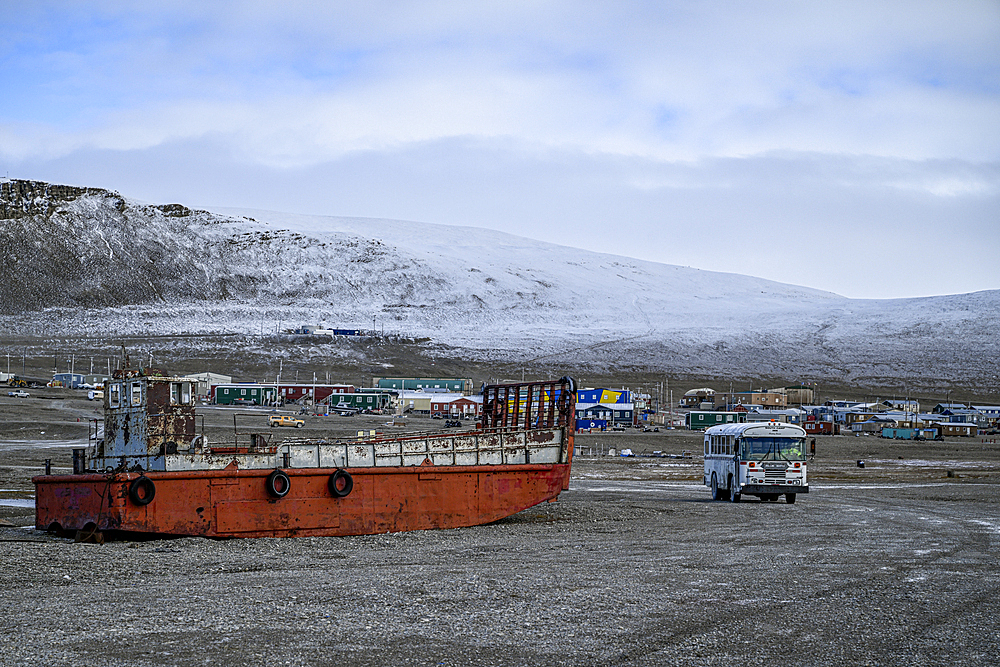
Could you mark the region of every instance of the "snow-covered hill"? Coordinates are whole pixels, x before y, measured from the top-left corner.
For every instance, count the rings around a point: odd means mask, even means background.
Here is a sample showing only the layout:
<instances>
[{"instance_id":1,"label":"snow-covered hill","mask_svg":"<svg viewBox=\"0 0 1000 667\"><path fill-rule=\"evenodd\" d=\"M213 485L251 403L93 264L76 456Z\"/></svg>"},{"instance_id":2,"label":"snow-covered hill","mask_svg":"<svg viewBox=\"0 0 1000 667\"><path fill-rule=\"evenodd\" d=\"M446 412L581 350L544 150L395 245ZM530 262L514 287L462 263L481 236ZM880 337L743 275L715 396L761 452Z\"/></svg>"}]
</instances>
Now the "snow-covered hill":
<instances>
[{"instance_id":1,"label":"snow-covered hill","mask_svg":"<svg viewBox=\"0 0 1000 667\"><path fill-rule=\"evenodd\" d=\"M247 210L192 211L180 205L145 205L106 191L15 181L0 185L0 246L7 258L0 286L0 308L26 328L58 326L67 333L91 331L96 321L104 329L142 334L252 332L305 324L361 325L410 336L425 336L478 360L549 362L610 371L619 368L740 378L770 376L794 381L832 378L863 384L931 387L956 382L972 388L995 388L1000 336L1000 291L920 299L870 301L749 277L635 260L534 241L483 229L361 218L320 217Z\"/></svg>"}]
</instances>

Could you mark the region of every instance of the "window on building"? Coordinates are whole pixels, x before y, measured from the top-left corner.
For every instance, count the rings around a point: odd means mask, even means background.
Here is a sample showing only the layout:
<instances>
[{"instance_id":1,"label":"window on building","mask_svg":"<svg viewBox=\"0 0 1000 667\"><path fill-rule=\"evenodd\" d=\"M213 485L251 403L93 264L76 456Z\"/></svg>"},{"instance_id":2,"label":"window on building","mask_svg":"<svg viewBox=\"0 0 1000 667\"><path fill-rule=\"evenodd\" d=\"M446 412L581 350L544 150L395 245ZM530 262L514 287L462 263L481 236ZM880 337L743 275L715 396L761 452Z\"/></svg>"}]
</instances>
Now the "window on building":
<instances>
[{"instance_id":1,"label":"window on building","mask_svg":"<svg viewBox=\"0 0 1000 667\"><path fill-rule=\"evenodd\" d=\"M130 400L132 406L140 406L142 403L142 382L133 382L131 385L131 402Z\"/></svg>"},{"instance_id":2,"label":"window on building","mask_svg":"<svg viewBox=\"0 0 1000 667\"><path fill-rule=\"evenodd\" d=\"M109 407L116 408L120 406L121 400L121 385L118 383L114 383L109 386L109 393L108 395Z\"/></svg>"}]
</instances>

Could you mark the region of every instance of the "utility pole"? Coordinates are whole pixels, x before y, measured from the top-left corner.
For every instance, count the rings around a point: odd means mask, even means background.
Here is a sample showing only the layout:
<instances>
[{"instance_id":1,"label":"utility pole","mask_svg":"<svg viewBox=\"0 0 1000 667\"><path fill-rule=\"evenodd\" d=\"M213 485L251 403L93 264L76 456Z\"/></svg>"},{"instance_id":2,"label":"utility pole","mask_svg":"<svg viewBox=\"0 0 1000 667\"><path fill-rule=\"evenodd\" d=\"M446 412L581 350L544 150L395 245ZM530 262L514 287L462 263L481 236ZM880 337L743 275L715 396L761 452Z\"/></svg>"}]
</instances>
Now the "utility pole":
<instances>
[{"instance_id":1,"label":"utility pole","mask_svg":"<svg viewBox=\"0 0 1000 667\"><path fill-rule=\"evenodd\" d=\"M668 402L668 415L672 415L672 398L670 398L671 394L669 387L669 379L665 374L664 379L664 397ZM669 425L672 426L672 417Z\"/></svg>"}]
</instances>

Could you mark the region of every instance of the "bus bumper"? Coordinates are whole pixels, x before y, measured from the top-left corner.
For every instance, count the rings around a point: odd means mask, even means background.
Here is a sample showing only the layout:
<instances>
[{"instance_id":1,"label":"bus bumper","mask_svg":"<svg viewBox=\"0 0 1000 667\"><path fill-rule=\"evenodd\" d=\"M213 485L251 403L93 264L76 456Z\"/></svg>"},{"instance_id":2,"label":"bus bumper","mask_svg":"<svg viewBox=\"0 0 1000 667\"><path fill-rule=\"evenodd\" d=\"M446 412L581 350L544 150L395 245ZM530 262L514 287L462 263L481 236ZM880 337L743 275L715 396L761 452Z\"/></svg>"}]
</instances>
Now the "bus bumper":
<instances>
[{"instance_id":1,"label":"bus bumper","mask_svg":"<svg viewBox=\"0 0 1000 667\"><path fill-rule=\"evenodd\" d=\"M751 485L743 485L739 491L743 494L750 495L765 494L808 493L809 489L808 485L798 486L800 485L766 485L755 484Z\"/></svg>"}]
</instances>

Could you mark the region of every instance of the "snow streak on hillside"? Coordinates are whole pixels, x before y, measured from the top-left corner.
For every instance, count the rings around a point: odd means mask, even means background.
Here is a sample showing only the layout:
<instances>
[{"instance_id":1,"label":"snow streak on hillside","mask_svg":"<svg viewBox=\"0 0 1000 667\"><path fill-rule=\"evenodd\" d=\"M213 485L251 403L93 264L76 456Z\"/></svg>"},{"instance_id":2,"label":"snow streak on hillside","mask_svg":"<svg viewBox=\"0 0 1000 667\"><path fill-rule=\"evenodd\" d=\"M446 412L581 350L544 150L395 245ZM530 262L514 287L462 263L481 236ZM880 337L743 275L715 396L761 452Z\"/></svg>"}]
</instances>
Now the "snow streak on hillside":
<instances>
[{"instance_id":1,"label":"snow streak on hillside","mask_svg":"<svg viewBox=\"0 0 1000 667\"><path fill-rule=\"evenodd\" d=\"M618 368L734 377L772 376L790 381L833 378L860 383L934 386L956 380L970 387L996 387L1000 323L1000 291L922 299L866 301L750 277L640 261L538 242L482 229L374 219L317 217L244 210L192 211L180 205L153 206L127 200L114 193L15 181L0 189L0 245L13 259L0 291L0 308L13 315L36 311L19 321L30 330L57 326L84 334L98 321L102 329L145 334L258 332L307 324L358 325L410 336L425 336L477 360L523 361L613 371Z\"/></svg>"}]
</instances>

